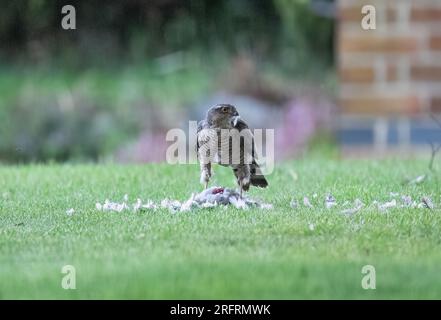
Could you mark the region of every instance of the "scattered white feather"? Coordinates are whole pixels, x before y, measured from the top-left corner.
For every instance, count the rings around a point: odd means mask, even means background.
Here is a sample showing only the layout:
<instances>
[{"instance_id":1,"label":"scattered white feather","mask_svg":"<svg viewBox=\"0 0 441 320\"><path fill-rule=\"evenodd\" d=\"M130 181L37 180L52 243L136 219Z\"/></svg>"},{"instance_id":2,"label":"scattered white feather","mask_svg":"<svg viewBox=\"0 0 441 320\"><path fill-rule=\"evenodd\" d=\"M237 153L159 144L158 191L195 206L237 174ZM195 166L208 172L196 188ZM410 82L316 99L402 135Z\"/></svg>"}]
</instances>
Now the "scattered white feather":
<instances>
[{"instance_id":1,"label":"scattered white feather","mask_svg":"<svg viewBox=\"0 0 441 320\"><path fill-rule=\"evenodd\" d=\"M193 193L190 198L185 202L182 205L180 209L181 212L184 212L192 210L194 208L198 207L198 206L194 199L195 195Z\"/></svg>"},{"instance_id":2,"label":"scattered white feather","mask_svg":"<svg viewBox=\"0 0 441 320\"><path fill-rule=\"evenodd\" d=\"M72 216L75 212L76 211L72 208L71 208L67 210L66 213L68 216Z\"/></svg>"},{"instance_id":3,"label":"scattered white feather","mask_svg":"<svg viewBox=\"0 0 441 320\"><path fill-rule=\"evenodd\" d=\"M309 223L308 227L310 231L314 231L315 229L315 227L313 223Z\"/></svg>"},{"instance_id":4,"label":"scattered white feather","mask_svg":"<svg viewBox=\"0 0 441 320\"><path fill-rule=\"evenodd\" d=\"M354 207L347 209L343 210L342 213L343 214L351 216L359 211L363 208L364 204L360 199L356 199L354 202Z\"/></svg>"},{"instance_id":5,"label":"scattered white feather","mask_svg":"<svg viewBox=\"0 0 441 320\"><path fill-rule=\"evenodd\" d=\"M337 205L336 199L330 194L328 194L325 200L325 205L327 209L329 209L336 205Z\"/></svg>"},{"instance_id":6,"label":"scattered white feather","mask_svg":"<svg viewBox=\"0 0 441 320\"><path fill-rule=\"evenodd\" d=\"M309 198L308 197L304 197L303 200L303 202L304 206L312 208L313 207L311 203L310 202Z\"/></svg>"},{"instance_id":7,"label":"scattered white feather","mask_svg":"<svg viewBox=\"0 0 441 320\"><path fill-rule=\"evenodd\" d=\"M396 199L394 199L390 201L382 204L379 204L378 209L381 211L385 211L391 208L397 207L397 203Z\"/></svg>"},{"instance_id":8,"label":"scattered white feather","mask_svg":"<svg viewBox=\"0 0 441 320\"><path fill-rule=\"evenodd\" d=\"M163 208L168 209L173 213L180 210L182 205L181 204L179 201L175 200L174 200L165 199L161 201L160 207Z\"/></svg>"},{"instance_id":9,"label":"scattered white feather","mask_svg":"<svg viewBox=\"0 0 441 320\"><path fill-rule=\"evenodd\" d=\"M425 181L425 180L427 176L424 174L422 175L421 175L410 181L409 184L419 184Z\"/></svg>"},{"instance_id":10,"label":"scattered white feather","mask_svg":"<svg viewBox=\"0 0 441 320\"><path fill-rule=\"evenodd\" d=\"M247 209L249 208L246 202L242 199L233 197L233 198L230 199L230 203L234 206L239 209Z\"/></svg>"},{"instance_id":11,"label":"scattered white feather","mask_svg":"<svg viewBox=\"0 0 441 320\"><path fill-rule=\"evenodd\" d=\"M357 198L354 202L354 205L357 207L363 207L364 205L364 204L361 200Z\"/></svg>"},{"instance_id":12,"label":"scattered white feather","mask_svg":"<svg viewBox=\"0 0 441 320\"><path fill-rule=\"evenodd\" d=\"M155 210L159 207L151 200L147 200L149 201L145 204L143 204L141 208L144 209L151 210Z\"/></svg>"},{"instance_id":13,"label":"scattered white feather","mask_svg":"<svg viewBox=\"0 0 441 320\"><path fill-rule=\"evenodd\" d=\"M96 204L96 209L104 211L112 211L121 212L124 210L130 209L129 208L129 207L125 202L121 203L116 202L112 202L107 199L106 199L103 205L102 205L99 203Z\"/></svg>"},{"instance_id":14,"label":"scattered white feather","mask_svg":"<svg viewBox=\"0 0 441 320\"><path fill-rule=\"evenodd\" d=\"M428 197L423 197L422 199L422 203L424 206L424 208L433 209L434 209L435 206L434 205L433 201Z\"/></svg>"},{"instance_id":15,"label":"scattered white feather","mask_svg":"<svg viewBox=\"0 0 441 320\"><path fill-rule=\"evenodd\" d=\"M95 205L96 210L101 211L122 212L128 210L135 212L146 211L155 211L161 208L170 210L171 213L180 212L186 212L201 209L207 209L217 207L221 207L226 210L230 205L238 209L245 210L252 208L258 208L266 210L271 210L275 207L271 204L259 202L244 195L241 199L237 190L218 187L211 187L197 194L192 194L190 198L183 202L176 200L165 199L157 203L151 200L144 202L139 198L132 204L128 203L129 197L126 193L123 203L115 202L106 199L103 204L98 201ZM389 209L397 207L402 208L424 208L435 209L435 203L428 197L423 197L419 203L413 201L411 196L402 195L398 200L394 197L400 197L399 193L390 192L389 196L395 199L382 203L374 200L368 208L376 208L381 211L386 211ZM337 206L345 209L340 212L347 215L352 215L361 210L365 205L360 199L356 198L348 209L350 202L346 200L342 205L338 205L336 200L330 193L325 197L324 206L327 209ZM309 198L305 196L303 199L303 205L309 208L313 208ZM299 208L299 203L293 199L290 203L291 208ZM66 210L66 215L73 215L75 211L73 208ZM314 193L313 198L318 194Z\"/></svg>"},{"instance_id":16,"label":"scattered white feather","mask_svg":"<svg viewBox=\"0 0 441 320\"><path fill-rule=\"evenodd\" d=\"M142 202L141 199L138 198L136 202L133 206L133 211L135 211L135 212L139 210L142 206Z\"/></svg>"},{"instance_id":17,"label":"scattered white feather","mask_svg":"<svg viewBox=\"0 0 441 320\"><path fill-rule=\"evenodd\" d=\"M413 203L412 201L412 197L410 196L403 195L401 198L402 201L405 207L411 207Z\"/></svg>"},{"instance_id":18,"label":"scattered white feather","mask_svg":"<svg viewBox=\"0 0 441 320\"><path fill-rule=\"evenodd\" d=\"M271 210L273 209L273 205L271 204L266 203L262 203L261 205L260 203L260 208L263 209L267 210Z\"/></svg>"},{"instance_id":19,"label":"scattered white feather","mask_svg":"<svg viewBox=\"0 0 441 320\"><path fill-rule=\"evenodd\" d=\"M298 202L296 200L292 200L290 203L291 208L297 208L298 206Z\"/></svg>"}]
</instances>

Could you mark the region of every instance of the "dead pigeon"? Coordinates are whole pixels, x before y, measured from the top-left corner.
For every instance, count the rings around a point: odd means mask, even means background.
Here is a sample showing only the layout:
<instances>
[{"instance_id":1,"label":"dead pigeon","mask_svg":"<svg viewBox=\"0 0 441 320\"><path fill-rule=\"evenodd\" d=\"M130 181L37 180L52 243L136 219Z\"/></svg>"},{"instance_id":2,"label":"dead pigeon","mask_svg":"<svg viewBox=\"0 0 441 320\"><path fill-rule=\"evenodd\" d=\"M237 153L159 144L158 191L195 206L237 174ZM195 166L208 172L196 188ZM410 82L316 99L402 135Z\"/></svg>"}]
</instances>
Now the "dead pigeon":
<instances>
[{"instance_id":1,"label":"dead pigeon","mask_svg":"<svg viewBox=\"0 0 441 320\"><path fill-rule=\"evenodd\" d=\"M229 204L239 209L258 208L269 210L273 208L272 204L262 203L247 197L246 196L241 198L238 191L231 189L219 187L213 187L205 190L198 194L192 194L189 199L182 203L180 201L167 199L162 200L158 205L149 199L147 203L143 203L141 199L137 199L133 205L128 204L128 195L125 195L123 203L113 202L107 199L103 204L97 202L95 206L98 211L109 211L120 212L131 209L135 212L150 210L156 211L159 208L169 209L173 213L190 211L201 208L211 208L219 206L227 207Z\"/></svg>"},{"instance_id":2,"label":"dead pigeon","mask_svg":"<svg viewBox=\"0 0 441 320\"><path fill-rule=\"evenodd\" d=\"M264 209L272 209L272 205L258 202L252 199L247 196L240 197L240 193L236 190L227 188L219 187L211 187L196 195L193 200L195 202L200 206L205 207L211 207L221 205L227 206L228 205L232 205L239 209L247 209L252 207Z\"/></svg>"}]
</instances>

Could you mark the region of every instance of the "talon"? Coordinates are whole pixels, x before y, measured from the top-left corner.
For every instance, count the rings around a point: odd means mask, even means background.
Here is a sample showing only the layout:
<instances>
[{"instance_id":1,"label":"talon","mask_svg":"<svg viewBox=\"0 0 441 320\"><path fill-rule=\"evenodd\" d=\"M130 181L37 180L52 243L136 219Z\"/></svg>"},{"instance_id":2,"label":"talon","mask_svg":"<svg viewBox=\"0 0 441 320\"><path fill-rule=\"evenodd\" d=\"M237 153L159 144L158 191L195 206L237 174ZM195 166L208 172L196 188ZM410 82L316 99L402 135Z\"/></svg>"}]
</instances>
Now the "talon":
<instances>
[{"instance_id":1,"label":"talon","mask_svg":"<svg viewBox=\"0 0 441 320\"><path fill-rule=\"evenodd\" d=\"M208 188L208 185L211 174L210 173L206 171L202 171L201 174L200 180L201 184L205 185L204 186L204 190Z\"/></svg>"}]
</instances>

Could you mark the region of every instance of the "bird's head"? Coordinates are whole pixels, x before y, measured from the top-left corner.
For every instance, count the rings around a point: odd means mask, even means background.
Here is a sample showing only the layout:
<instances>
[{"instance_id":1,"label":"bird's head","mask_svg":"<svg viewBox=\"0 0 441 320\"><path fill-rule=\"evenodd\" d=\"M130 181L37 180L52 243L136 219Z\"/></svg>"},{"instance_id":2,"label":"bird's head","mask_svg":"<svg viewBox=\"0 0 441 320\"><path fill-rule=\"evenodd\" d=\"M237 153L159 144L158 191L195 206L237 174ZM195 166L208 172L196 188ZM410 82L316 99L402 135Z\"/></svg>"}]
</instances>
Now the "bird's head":
<instances>
[{"instance_id":1,"label":"bird's head","mask_svg":"<svg viewBox=\"0 0 441 320\"><path fill-rule=\"evenodd\" d=\"M207 112L207 120L209 124L215 127L224 128L230 128L234 127L239 119L240 119L239 114L234 106L229 104L219 104L210 108Z\"/></svg>"}]
</instances>

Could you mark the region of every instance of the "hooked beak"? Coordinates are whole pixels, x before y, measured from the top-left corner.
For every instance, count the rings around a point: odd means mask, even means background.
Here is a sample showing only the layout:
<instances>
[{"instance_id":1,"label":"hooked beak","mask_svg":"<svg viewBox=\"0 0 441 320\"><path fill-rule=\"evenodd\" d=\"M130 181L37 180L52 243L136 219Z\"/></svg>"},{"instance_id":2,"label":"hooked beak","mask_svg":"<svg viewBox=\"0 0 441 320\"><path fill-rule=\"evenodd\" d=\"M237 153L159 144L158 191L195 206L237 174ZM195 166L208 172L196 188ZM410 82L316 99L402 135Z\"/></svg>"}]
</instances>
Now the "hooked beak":
<instances>
[{"instance_id":1,"label":"hooked beak","mask_svg":"<svg viewBox=\"0 0 441 320\"><path fill-rule=\"evenodd\" d=\"M238 114L234 116L233 116L231 120L233 126L235 127L240 119L241 119L239 115Z\"/></svg>"}]
</instances>

